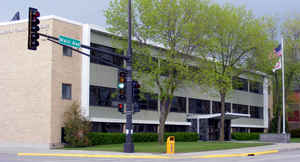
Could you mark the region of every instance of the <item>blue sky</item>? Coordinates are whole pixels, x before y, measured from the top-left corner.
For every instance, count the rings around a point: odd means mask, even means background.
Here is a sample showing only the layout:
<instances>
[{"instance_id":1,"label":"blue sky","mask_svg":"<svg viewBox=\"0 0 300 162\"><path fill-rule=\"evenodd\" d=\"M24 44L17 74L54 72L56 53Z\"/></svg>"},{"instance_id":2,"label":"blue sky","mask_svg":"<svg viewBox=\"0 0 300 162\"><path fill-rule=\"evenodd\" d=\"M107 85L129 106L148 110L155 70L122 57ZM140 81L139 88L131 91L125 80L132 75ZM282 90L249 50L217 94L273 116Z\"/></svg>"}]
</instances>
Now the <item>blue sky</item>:
<instances>
[{"instance_id":1,"label":"blue sky","mask_svg":"<svg viewBox=\"0 0 300 162\"><path fill-rule=\"evenodd\" d=\"M54 15L62 17L84 23L100 25L106 27L105 18L103 14L103 10L108 8L110 0L2 0L0 14L0 22L6 22L10 20L17 11L20 11L21 19L27 18L28 7L33 7L38 8L42 16L50 15ZM243 5L248 9L252 10L255 15L259 16L263 16L270 15L275 16L281 19L284 19L289 16L297 14L300 14L300 0L211 0L221 4L227 3L231 3L238 6Z\"/></svg>"}]
</instances>

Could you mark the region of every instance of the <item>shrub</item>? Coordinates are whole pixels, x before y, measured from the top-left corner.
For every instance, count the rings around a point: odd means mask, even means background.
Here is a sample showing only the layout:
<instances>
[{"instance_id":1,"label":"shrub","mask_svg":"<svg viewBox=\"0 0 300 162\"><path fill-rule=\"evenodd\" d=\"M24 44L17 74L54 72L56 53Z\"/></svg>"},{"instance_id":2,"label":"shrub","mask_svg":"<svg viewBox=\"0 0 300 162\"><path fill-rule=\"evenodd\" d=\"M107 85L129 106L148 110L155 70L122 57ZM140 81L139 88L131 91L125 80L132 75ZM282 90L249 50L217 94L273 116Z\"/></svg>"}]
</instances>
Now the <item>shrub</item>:
<instances>
[{"instance_id":1,"label":"shrub","mask_svg":"<svg viewBox=\"0 0 300 162\"><path fill-rule=\"evenodd\" d=\"M165 133L164 138L165 142L167 139L167 137L171 136L175 136L175 141L189 142L198 141L198 134L193 132L168 132L170 133Z\"/></svg>"},{"instance_id":2,"label":"shrub","mask_svg":"<svg viewBox=\"0 0 300 162\"><path fill-rule=\"evenodd\" d=\"M290 131L292 139L293 138L300 138L300 128L296 129Z\"/></svg>"},{"instance_id":3,"label":"shrub","mask_svg":"<svg viewBox=\"0 0 300 162\"><path fill-rule=\"evenodd\" d=\"M79 105L75 102L70 106L68 111L64 113L64 118L65 140L69 146L70 145L72 147L78 147L89 146L90 144L89 139L87 135L89 132L91 128L91 125L89 121L83 116L82 116Z\"/></svg>"},{"instance_id":4,"label":"shrub","mask_svg":"<svg viewBox=\"0 0 300 162\"><path fill-rule=\"evenodd\" d=\"M88 137L92 145L96 145L113 144L120 144L125 142L125 137L126 135L122 133L104 133L96 132L92 132L88 134ZM175 136L175 141L181 141L188 142L197 141L198 139L198 137L197 133L185 132L178 132L174 133L165 133L165 142L168 136ZM132 136L133 143L134 142L156 142L158 138L158 134L156 133L134 133Z\"/></svg>"},{"instance_id":5,"label":"shrub","mask_svg":"<svg viewBox=\"0 0 300 162\"><path fill-rule=\"evenodd\" d=\"M261 133L257 133L253 132L251 133L241 132L236 132L232 133L232 139L239 140L258 140L259 138L259 134Z\"/></svg>"},{"instance_id":6,"label":"shrub","mask_svg":"<svg viewBox=\"0 0 300 162\"><path fill-rule=\"evenodd\" d=\"M92 145L96 145L113 144L117 144L124 143L125 141L125 134L121 133L104 133L92 132L88 134L88 137Z\"/></svg>"},{"instance_id":7,"label":"shrub","mask_svg":"<svg viewBox=\"0 0 300 162\"><path fill-rule=\"evenodd\" d=\"M156 133L134 133L132 137L134 142L152 142L157 141L158 137L158 134Z\"/></svg>"}]
</instances>

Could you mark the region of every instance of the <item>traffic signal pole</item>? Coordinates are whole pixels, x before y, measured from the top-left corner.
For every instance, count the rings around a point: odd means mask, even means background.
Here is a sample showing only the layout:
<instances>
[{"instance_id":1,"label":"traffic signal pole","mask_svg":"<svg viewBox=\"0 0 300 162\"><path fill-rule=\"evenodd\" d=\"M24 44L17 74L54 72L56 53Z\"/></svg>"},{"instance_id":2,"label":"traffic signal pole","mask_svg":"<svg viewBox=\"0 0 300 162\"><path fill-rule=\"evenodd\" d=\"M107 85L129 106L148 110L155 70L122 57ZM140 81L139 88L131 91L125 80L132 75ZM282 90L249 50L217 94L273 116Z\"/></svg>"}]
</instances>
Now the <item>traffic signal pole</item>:
<instances>
[{"instance_id":1,"label":"traffic signal pole","mask_svg":"<svg viewBox=\"0 0 300 162\"><path fill-rule=\"evenodd\" d=\"M128 71L126 80L127 84L126 91L126 97L127 101L126 106L126 141L124 145L124 152L129 153L133 153L134 151L134 145L132 141L132 136L133 132L132 125L133 104L132 89L132 48L131 25L131 0L128 0L128 46L127 55L128 59L126 61L127 71L127 73Z\"/></svg>"}]
</instances>

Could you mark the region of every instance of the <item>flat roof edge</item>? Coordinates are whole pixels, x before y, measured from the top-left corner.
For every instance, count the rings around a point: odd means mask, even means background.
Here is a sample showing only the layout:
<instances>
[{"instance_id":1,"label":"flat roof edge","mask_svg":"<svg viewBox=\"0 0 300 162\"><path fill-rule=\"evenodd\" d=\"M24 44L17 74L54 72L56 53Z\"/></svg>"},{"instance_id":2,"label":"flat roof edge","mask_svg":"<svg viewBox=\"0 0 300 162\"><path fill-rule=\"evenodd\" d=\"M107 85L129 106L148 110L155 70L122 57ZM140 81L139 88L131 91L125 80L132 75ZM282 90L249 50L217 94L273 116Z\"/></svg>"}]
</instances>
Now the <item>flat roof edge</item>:
<instances>
[{"instance_id":1,"label":"flat roof edge","mask_svg":"<svg viewBox=\"0 0 300 162\"><path fill-rule=\"evenodd\" d=\"M75 21L71 20L61 17L53 15L47 15L49 16L44 16L40 17L40 20L44 20L53 19L59 20L72 24L76 25L83 26L83 23L82 23ZM1 21L0 26L11 25L15 24L24 23L28 21L28 19L21 19L23 20L12 21L2 22Z\"/></svg>"}]
</instances>

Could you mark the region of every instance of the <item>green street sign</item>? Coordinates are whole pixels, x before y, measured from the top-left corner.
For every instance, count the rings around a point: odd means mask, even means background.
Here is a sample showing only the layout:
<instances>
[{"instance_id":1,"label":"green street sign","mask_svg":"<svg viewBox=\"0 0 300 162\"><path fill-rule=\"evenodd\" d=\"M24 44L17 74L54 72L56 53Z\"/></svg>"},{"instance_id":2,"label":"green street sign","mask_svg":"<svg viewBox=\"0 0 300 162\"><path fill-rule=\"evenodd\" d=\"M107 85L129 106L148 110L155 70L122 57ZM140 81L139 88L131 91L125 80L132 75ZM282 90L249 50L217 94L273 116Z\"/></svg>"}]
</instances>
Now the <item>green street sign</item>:
<instances>
[{"instance_id":1,"label":"green street sign","mask_svg":"<svg viewBox=\"0 0 300 162\"><path fill-rule=\"evenodd\" d=\"M59 38L59 43L61 43L61 44L77 48L80 48L80 41L78 40L67 37L60 35Z\"/></svg>"}]
</instances>

